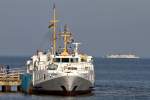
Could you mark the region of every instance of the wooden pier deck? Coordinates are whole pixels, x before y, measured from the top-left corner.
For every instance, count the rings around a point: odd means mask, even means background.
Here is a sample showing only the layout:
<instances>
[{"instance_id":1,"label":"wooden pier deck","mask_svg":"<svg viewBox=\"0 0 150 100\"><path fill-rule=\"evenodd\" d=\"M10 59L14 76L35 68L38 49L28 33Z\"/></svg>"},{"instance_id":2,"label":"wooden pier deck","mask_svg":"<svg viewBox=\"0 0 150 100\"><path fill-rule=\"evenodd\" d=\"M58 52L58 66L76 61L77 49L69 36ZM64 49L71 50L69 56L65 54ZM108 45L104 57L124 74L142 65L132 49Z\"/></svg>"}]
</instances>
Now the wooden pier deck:
<instances>
[{"instance_id":1,"label":"wooden pier deck","mask_svg":"<svg viewBox=\"0 0 150 100\"><path fill-rule=\"evenodd\" d=\"M21 85L21 81L20 74L23 72L19 69L9 69L9 67L5 66L1 66L0 64L0 85L2 88L2 92L10 92L11 91L11 87L14 86L18 87Z\"/></svg>"},{"instance_id":2,"label":"wooden pier deck","mask_svg":"<svg viewBox=\"0 0 150 100\"><path fill-rule=\"evenodd\" d=\"M20 73L18 72L14 72L12 73L8 73L10 74L4 73L0 73L0 86L4 85L15 86L19 86L21 84Z\"/></svg>"}]
</instances>

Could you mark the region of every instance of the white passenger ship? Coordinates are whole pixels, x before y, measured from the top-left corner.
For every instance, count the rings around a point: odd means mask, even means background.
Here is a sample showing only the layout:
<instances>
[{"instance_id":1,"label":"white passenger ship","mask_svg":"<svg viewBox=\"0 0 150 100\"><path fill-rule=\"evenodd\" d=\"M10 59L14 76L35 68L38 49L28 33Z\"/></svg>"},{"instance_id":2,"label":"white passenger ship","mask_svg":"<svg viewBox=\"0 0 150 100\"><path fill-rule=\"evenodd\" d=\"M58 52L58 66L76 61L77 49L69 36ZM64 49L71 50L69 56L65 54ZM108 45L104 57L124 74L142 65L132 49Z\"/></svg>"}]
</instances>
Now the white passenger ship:
<instances>
[{"instance_id":1,"label":"white passenger ship","mask_svg":"<svg viewBox=\"0 0 150 100\"><path fill-rule=\"evenodd\" d=\"M27 61L27 72L32 74L33 77L32 82L33 90L38 91L45 91L49 93L59 93L67 95L78 94L83 93L87 93L91 92L92 88L94 86L95 78L94 80L95 74L94 75L93 57L91 56L86 55L88 54L83 54L79 53L78 48L80 43L76 43L72 41L72 33L68 31L67 25L65 25L64 30L64 31L59 33L59 36L62 36L63 40L64 48L60 50L61 49L56 49L58 48L57 41L57 27L56 10L54 5L53 10L53 18L50 22L49 28L51 28L53 34L52 45L51 49L47 52L45 53L41 51L37 51L37 54L33 55L30 60ZM68 45L69 47L71 44L71 47L75 47L72 49L68 49Z\"/></svg>"}]
</instances>

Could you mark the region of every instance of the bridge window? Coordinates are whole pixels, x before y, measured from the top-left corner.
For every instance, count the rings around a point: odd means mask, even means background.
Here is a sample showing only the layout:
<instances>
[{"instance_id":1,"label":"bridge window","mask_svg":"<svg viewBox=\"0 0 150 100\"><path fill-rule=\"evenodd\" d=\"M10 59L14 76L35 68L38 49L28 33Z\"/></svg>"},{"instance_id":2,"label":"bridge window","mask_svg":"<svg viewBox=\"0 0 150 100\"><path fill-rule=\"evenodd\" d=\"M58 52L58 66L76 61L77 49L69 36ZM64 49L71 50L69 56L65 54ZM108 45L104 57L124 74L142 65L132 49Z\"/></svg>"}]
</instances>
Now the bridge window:
<instances>
[{"instance_id":1,"label":"bridge window","mask_svg":"<svg viewBox=\"0 0 150 100\"><path fill-rule=\"evenodd\" d=\"M62 58L62 62L69 62L69 58Z\"/></svg>"},{"instance_id":2,"label":"bridge window","mask_svg":"<svg viewBox=\"0 0 150 100\"><path fill-rule=\"evenodd\" d=\"M54 58L53 61L56 62L60 62L60 58Z\"/></svg>"},{"instance_id":3,"label":"bridge window","mask_svg":"<svg viewBox=\"0 0 150 100\"><path fill-rule=\"evenodd\" d=\"M78 62L78 58L54 58L53 61L55 62L59 62L57 63L61 62L68 63L69 62L74 63Z\"/></svg>"},{"instance_id":4,"label":"bridge window","mask_svg":"<svg viewBox=\"0 0 150 100\"><path fill-rule=\"evenodd\" d=\"M73 62L73 58L70 58L70 62Z\"/></svg>"},{"instance_id":5,"label":"bridge window","mask_svg":"<svg viewBox=\"0 0 150 100\"><path fill-rule=\"evenodd\" d=\"M70 58L70 62L74 63L78 62L78 58Z\"/></svg>"},{"instance_id":6,"label":"bridge window","mask_svg":"<svg viewBox=\"0 0 150 100\"><path fill-rule=\"evenodd\" d=\"M78 58L74 58L74 62L78 62Z\"/></svg>"}]
</instances>

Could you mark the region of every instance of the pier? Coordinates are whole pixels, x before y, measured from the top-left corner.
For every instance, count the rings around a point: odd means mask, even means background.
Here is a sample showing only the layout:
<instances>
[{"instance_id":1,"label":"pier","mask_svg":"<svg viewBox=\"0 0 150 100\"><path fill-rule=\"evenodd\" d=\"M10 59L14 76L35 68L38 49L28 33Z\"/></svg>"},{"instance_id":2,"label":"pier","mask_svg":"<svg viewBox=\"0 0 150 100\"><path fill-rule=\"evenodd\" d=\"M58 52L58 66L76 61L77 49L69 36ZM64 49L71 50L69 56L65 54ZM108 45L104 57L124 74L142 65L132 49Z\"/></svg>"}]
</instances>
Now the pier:
<instances>
[{"instance_id":1,"label":"pier","mask_svg":"<svg viewBox=\"0 0 150 100\"><path fill-rule=\"evenodd\" d=\"M21 84L21 80L20 76L22 72L22 70L18 69L13 68L15 69L10 69L9 66L1 65L0 66L0 80L1 92L11 92L12 90L11 91L12 87L17 87L17 91L19 91L19 87Z\"/></svg>"}]
</instances>

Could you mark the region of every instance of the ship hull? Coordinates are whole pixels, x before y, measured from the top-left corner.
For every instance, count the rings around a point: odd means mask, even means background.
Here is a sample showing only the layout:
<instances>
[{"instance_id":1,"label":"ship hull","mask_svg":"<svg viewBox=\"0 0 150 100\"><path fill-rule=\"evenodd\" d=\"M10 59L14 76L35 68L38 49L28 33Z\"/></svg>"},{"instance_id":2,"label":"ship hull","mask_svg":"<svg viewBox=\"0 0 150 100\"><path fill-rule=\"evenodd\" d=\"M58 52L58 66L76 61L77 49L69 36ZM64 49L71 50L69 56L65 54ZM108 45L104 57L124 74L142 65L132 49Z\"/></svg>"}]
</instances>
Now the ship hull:
<instances>
[{"instance_id":1,"label":"ship hull","mask_svg":"<svg viewBox=\"0 0 150 100\"><path fill-rule=\"evenodd\" d=\"M91 81L88 80L78 76L63 76L59 77L47 80L34 85L33 90L34 92L41 93L56 94L57 96L57 94L61 95L59 94L64 95L70 95L85 94L90 93L92 89L91 87L93 86Z\"/></svg>"}]
</instances>

